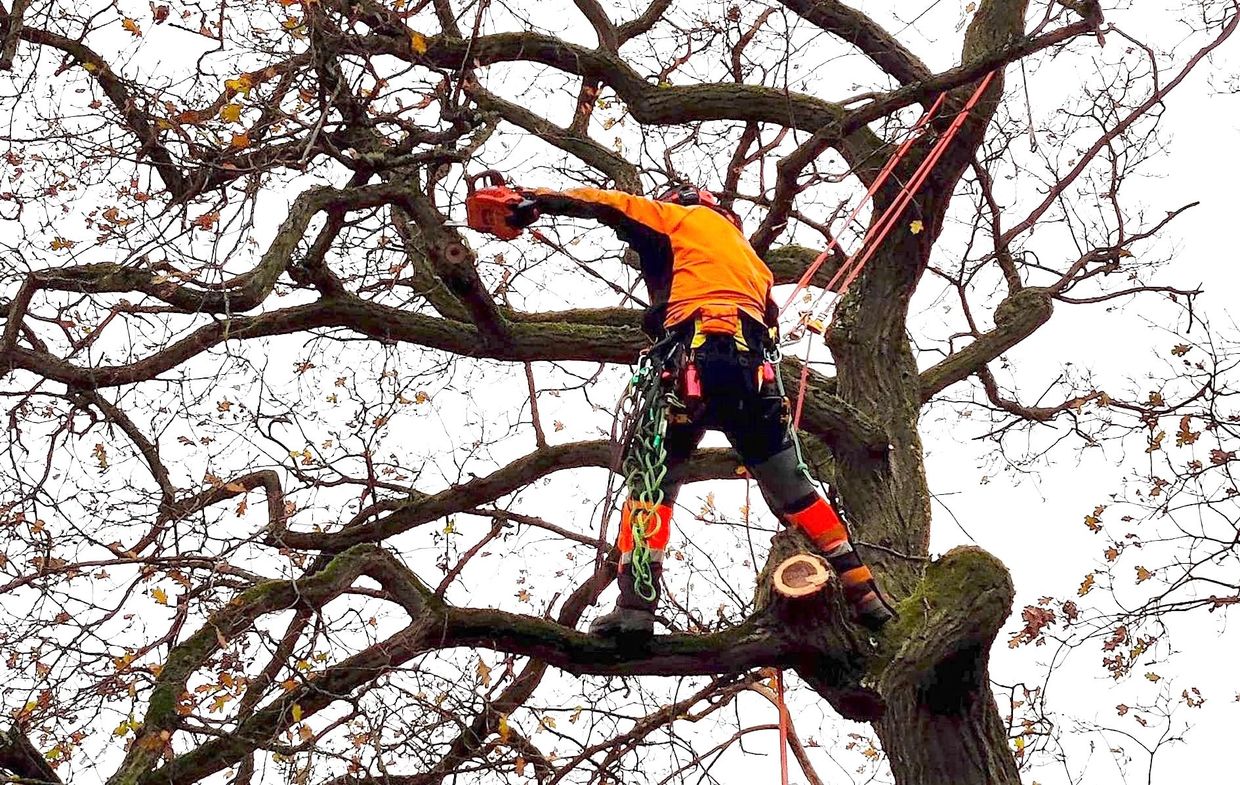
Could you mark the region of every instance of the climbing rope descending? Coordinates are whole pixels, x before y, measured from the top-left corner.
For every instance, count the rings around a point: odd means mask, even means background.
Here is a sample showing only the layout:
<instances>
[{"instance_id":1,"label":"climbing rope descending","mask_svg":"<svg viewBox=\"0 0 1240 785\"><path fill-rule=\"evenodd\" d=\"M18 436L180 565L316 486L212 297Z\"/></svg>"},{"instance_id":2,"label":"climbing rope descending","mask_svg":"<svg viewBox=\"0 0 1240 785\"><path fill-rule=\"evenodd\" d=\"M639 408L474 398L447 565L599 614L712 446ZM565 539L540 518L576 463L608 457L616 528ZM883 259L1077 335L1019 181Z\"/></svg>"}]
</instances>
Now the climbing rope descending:
<instances>
[{"instance_id":1,"label":"climbing rope descending","mask_svg":"<svg viewBox=\"0 0 1240 785\"><path fill-rule=\"evenodd\" d=\"M866 193L845 219L841 228L845 229L855 221L860 212L873 198L886 181L907 151L921 136L925 127L941 106L946 94L940 94L934 103L922 115L914 125L909 134L872 182ZM800 292L806 288L813 277L829 257L839 243L840 232L832 236L828 245L814 260L799 280L780 310L781 314L790 306Z\"/></svg>"},{"instance_id":2,"label":"climbing rope descending","mask_svg":"<svg viewBox=\"0 0 1240 785\"><path fill-rule=\"evenodd\" d=\"M775 674L777 705L779 717L780 755L781 785L789 785L789 774L787 753L788 747L789 728L788 711L786 705L783 673L782 669L776 669Z\"/></svg>"},{"instance_id":3,"label":"climbing rope descending","mask_svg":"<svg viewBox=\"0 0 1240 785\"><path fill-rule=\"evenodd\" d=\"M638 502L633 508L631 523L633 546L630 565L638 595L651 601L656 595L651 569L652 554L648 544L662 524L655 510L664 500L662 484L667 471L665 438L668 408L673 404L673 393L665 382L663 370L666 360L656 346L643 355L630 381L624 405L629 421L626 425L621 469L630 497Z\"/></svg>"},{"instance_id":4,"label":"climbing rope descending","mask_svg":"<svg viewBox=\"0 0 1240 785\"><path fill-rule=\"evenodd\" d=\"M820 298L827 292L836 292L837 300L843 297L895 225L942 156L994 77L995 72L991 72L982 79L962 109L939 138L915 171L909 182L902 186L896 198L868 229L856 250L848 256L826 285ZM945 99L943 92L916 123L906 138L875 178L862 199L846 218L842 230L853 223L864 206L871 201L912 145L926 133L930 119L935 116ZM777 707L779 716L781 785L789 785L787 756L788 744L788 714L785 698L783 671L778 668L775 673ZM813 342L811 341L801 368L798 393L790 428L794 443L798 448L799 469L809 474L800 453L798 433L806 395ZM835 233L824 251L818 255L799 280L780 310L781 315L806 287L838 244L840 233ZM822 324L814 315L817 304L817 299L802 317L798 326Z\"/></svg>"},{"instance_id":5,"label":"climbing rope descending","mask_svg":"<svg viewBox=\"0 0 1240 785\"><path fill-rule=\"evenodd\" d=\"M838 283L840 297L844 294L895 225L942 156L994 77L995 72L991 72L982 79L968 101L920 164L909 183L902 188L896 199L867 233L858 249L860 256L854 263L843 265L828 285L829 290Z\"/></svg>"},{"instance_id":6,"label":"climbing rope descending","mask_svg":"<svg viewBox=\"0 0 1240 785\"><path fill-rule=\"evenodd\" d=\"M835 292L838 300L843 297L895 225L918 192L993 79L996 72L991 72L981 79L971 96L919 165L909 182L901 186L896 198L867 230L856 250L848 256L824 288L824 292ZM915 141L927 133L929 121L943 102L945 94L940 94L877 176L862 200L846 219L844 228L855 220L862 206L870 201ZM781 309L781 314L805 287L838 243L838 232L828 246L808 268ZM797 401L794 408L793 429L799 428L807 387L809 368L809 349L802 365ZM821 325L822 321L814 316L815 301L813 307L801 318L800 325Z\"/></svg>"}]
</instances>

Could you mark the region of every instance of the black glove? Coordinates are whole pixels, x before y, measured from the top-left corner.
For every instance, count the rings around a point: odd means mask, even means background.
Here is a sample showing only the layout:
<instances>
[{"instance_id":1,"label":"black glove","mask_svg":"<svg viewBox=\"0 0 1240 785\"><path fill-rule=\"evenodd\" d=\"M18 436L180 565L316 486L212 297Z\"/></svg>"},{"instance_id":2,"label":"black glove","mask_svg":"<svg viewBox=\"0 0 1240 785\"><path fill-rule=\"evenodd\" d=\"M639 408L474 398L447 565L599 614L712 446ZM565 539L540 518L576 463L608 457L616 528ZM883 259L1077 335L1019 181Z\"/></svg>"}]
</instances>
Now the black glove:
<instances>
[{"instance_id":1,"label":"black glove","mask_svg":"<svg viewBox=\"0 0 1240 785\"><path fill-rule=\"evenodd\" d=\"M537 202L529 195L522 192L522 200L513 206L506 222L514 228L525 228L537 221L540 216L540 212Z\"/></svg>"}]
</instances>

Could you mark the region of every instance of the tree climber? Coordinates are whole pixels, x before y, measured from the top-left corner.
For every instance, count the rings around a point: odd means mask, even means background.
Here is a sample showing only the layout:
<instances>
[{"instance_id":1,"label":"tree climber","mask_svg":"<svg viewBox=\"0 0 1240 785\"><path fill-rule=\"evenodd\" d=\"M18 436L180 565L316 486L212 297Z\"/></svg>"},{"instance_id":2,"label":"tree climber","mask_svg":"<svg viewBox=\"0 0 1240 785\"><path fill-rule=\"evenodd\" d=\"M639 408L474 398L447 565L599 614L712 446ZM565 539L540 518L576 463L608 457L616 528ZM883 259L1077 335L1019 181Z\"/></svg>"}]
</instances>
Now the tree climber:
<instances>
[{"instance_id":1,"label":"tree climber","mask_svg":"<svg viewBox=\"0 0 1240 785\"><path fill-rule=\"evenodd\" d=\"M843 585L844 594L859 622L875 630L893 617L870 572L851 545L845 525L830 504L819 495L801 461L789 424L789 404L778 383L773 362L778 311L771 298L773 275L742 233L739 217L722 206L711 192L688 185L672 188L654 200L617 191L580 188L563 191L493 188L507 198L500 213L508 226L492 233L510 238L544 214L594 219L612 228L638 253L651 304L642 325L666 360L664 379L677 385L679 405L669 413L665 437L667 475L661 481L662 498L659 504L644 503L630 494L623 507L617 546L620 553L618 580L620 595L614 610L592 622L590 633L611 637L649 636L653 631L663 555L669 541L672 510L680 485L678 470L690 456L708 428L724 432L773 511L787 523L799 527L821 549ZM635 516L641 516L650 558L650 591L638 591L633 566ZM494 229L479 221L471 214L471 227Z\"/></svg>"}]
</instances>

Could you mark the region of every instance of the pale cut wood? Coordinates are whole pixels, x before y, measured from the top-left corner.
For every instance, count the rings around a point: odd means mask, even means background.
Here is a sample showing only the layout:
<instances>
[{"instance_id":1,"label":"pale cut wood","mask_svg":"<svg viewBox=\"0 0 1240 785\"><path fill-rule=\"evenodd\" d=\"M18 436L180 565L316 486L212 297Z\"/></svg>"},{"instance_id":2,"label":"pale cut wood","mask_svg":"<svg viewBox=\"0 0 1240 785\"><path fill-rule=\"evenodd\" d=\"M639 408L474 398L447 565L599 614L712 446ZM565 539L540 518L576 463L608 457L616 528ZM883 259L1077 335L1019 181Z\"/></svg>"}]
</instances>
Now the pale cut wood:
<instances>
[{"instance_id":1,"label":"pale cut wood","mask_svg":"<svg viewBox=\"0 0 1240 785\"><path fill-rule=\"evenodd\" d=\"M815 554L799 553L784 560L776 569L773 576L773 588L782 596L793 598L803 597L819 592L831 580L831 574L824 560Z\"/></svg>"}]
</instances>

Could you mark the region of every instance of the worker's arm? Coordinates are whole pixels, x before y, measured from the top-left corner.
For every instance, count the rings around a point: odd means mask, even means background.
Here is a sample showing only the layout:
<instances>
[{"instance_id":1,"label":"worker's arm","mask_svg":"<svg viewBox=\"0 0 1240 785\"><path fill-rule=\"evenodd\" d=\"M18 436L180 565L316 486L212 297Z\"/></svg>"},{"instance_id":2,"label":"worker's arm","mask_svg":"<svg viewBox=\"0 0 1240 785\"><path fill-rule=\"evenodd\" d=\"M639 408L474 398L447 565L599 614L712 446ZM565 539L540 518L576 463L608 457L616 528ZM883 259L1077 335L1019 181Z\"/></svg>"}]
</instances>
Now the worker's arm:
<instances>
[{"instance_id":1,"label":"worker's arm","mask_svg":"<svg viewBox=\"0 0 1240 785\"><path fill-rule=\"evenodd\" d=\"M684 216L686 211L684 207L641 197L619 191L588 188L577 188L564 191L546 189L520 190L521 194L534 203L535 210L517 210L514 215L515 225L530 225L540 213L592 219L616 229L624 240L635 233L654 232L665 235L671 232Z\"/></svg>"},{"instance_id":2,"label":"worker's arm","mask_svg":"<svg viewBox=\"0 0 1240 785\"><path fill-rule=\"evenodd\" d=\"M651 305L643 322L643 329L654 338L662 335L666 305L670 292L673 264L673 255L670 237L688 212L683 206L637 197L620 191L580 188L561 192L544 189L531 190L517 189L526 200L515 207L509 222L518 228L532 224L543 213L593 219L613 228L619 238L636 252L641 262L641 272L649 292Z\"/></svg>"}]
</instances>

